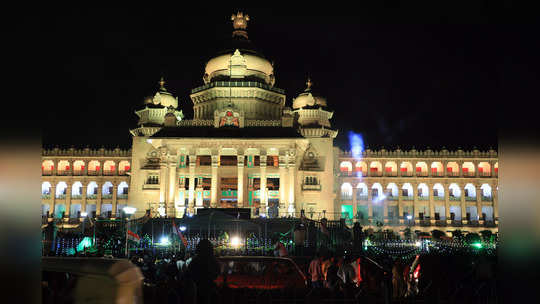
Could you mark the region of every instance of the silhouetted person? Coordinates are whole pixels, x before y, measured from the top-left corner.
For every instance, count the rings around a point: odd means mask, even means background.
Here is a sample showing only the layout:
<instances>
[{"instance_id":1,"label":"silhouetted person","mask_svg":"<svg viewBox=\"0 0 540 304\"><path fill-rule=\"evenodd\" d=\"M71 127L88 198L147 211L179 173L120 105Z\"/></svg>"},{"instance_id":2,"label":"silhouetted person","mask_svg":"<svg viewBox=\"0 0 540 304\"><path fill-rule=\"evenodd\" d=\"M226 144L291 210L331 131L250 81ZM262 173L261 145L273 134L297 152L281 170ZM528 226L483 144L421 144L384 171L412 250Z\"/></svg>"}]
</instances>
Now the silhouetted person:
<instances>
[{"instance_id":1,"label":"silhouetted person","mask_svg":"<svg viewBox=\"0 0 540 304\"><path fill-rule=\"evenodd\" d=\"M209 240L203 239L198 243L196 250L196 254L189 265L187 271L186 276L196 284L198 303L212 303L217 301L217 288L214 281L218 276L220 271L219 265L214 255L213 246Z\"/></svg>"}]
</instances>

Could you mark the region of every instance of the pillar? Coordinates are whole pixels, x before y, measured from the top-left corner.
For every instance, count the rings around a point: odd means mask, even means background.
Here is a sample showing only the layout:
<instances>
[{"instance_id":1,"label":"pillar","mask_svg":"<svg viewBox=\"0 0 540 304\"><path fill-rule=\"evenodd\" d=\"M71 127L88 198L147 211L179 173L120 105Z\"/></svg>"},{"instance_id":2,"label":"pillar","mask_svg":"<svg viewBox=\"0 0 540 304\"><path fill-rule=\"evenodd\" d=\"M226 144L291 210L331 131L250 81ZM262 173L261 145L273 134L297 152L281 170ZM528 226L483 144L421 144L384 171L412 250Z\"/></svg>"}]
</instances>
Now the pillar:
<instances>
[{"instance_id":1,"label":"pillar","mask_svg":"<svg viewBox=\"0 0 540 304\"><path fill-rule=\"evenodd\" d=\"M56 184L51 184L51 201L50 216L51 214L53 218L54 216L56 200Z\"/></svg>"},{"instance_id":2,"label":"pillar","mask_svg":"<svg viewBox=\"0 0 540 304\"><path fill-rule=\"evenodd\" d=\"M168 165L168 188L167 209L171 210L172 214L174 214L173 210L174 211L176 207L175 201L175 195L178 191L178 181L176 173L175 162L170 162Z\"/></svg>"},{"instance_id":3,"label":"pillar","mask_svg":"<svg viewBox=\"0 0 540 304\"><path fill-rule=\"evenodd\" d=\"M464 224L467 224L468 222L466 219L466 204L464 192L464 184L461 184L459 185L461 193L459 194L461 195L460 198L461 206L462 220Z\"/></svg>"},{"instance_id":4,"label":"pillar","mask_svg":"<svg viewBox=\"0 0 540 304\"><path fill-rule=\"evenodd\" d=\"M288 180L287 175L286 160L284 156L279 156L279 170L280 182L279 180L280 185L279 189L280 197L280 205L279 203L280 211L280 215L283 215L287 213L288 209L288 201L287 197ZM284 210L281 209L286 209Z\"/></svg>"},{"instance_id":5,"label":"pillar","mask_svg":"<svg viewBox=\"0 0 540 304\"><path fill-rule=\"evenodd\" d=\"M195 186L195 177L196 159L196 155L189 155L189 187L188 206L186 206L192 213L195 209L192 209L194 205L195 191L194 192Z\"/></svg>"},{"instance_id":6,"label":"pillar","mask_svg":"<svg viewBox=\"0 0 540 304\"><path fill-rule=\"evenodd\" d=\"M113 185L112 202L112 217L117 217L118 215L117 197L118 189L118 181L113 181Z\"/></svg>"},{"instance_id":7,"label":"pillar","mask_svg":"<svg viewBox=\"0 0 540 304\"><path fill-rule=\"evenodd\" d=\"M159 180L160 184L159 191L159 203L164 203L166 200L167 177L167 165L166 163L163 159L160 164L160 173Z\"/></svg>"},{"instance_id":8,"label":"pillar","mask_svg":"<svg viewBox=\"0 0 540 304\"><path fill-rule=\"evenodd\" d=\"M66 190L66 211L64 216L68 218L70 217L71 205L71 197L72 185L70 182L66 182L67 187Z\"/></svg>"},{"instance_id":9,"label":"pillar","mask_svg":"<svg viewBox=\"0 0 540 304\"><path fill-rule=\"evenodd\" d=\"M218 199L217 201L218 195L217 191L218 173L218 160L219 156L215 155L212 155L211 158L212 173L211 184L211 205L212 209L217 207Z\"/></svg>"},{"instance_id":10,"label":"pillar","mask_svg":"<svg viewBox=\"0 0 540 304\"><path fill-rule=\"evenodd\" d=\"M82 190L81 196L82 194L81 209L81 213L84 212L88 212L85 210L87 210L86 206L87 202L87 185L84 184L83 183L81 192Z\"/></svg>"},{"instance_id":11,"label":"pillar","mask_svg":"<svg viewBox=\"0 0 540 304\"><path fill-rule=\"evenodd\" d=\"M480 186L479 185L475 185L476 189L475 188L476 194L476 202L477 212L479 223L483 223L482 214L482 201L481 199L482 195L482 191Z\"/></svg>"},{"instance_id":12,"label":"pillar","mask_svg":"<svg viewBox=\"0 0 540 304\"><path fill-rule=\"evenodd\" d=\"M356 218L357 214L357 204L358 206L357 199L357 187L353 187L353 193L352 191L353 198L352 196L353 208L353 219Z\"/></svg>"},{"instance_id":13,"label":"pillar","mask_svg":"<svg viewBox=\"0 0 540 304\"><path fill-rule=\"evenodd\" d=\"M435 224L435 202L434 200L433 191L429 191L429 206L430 220L430 224L433 225ZM429 189L431 189L433 188L433 184L428 184ZM441 216L440 214L439 216Z\"/></svg>"},{"instance_id":14,"label":"pillar","mask_svg":"<svg viewBox=\"0 0 540 304\"><path fill-rule=\"evenodd\" d=\"M495 224L498 224L498 219L499 215L498 210L498 194L497 185L495 184L490 186L492 187L493 214Z\"/></svg>"},{"instance_id":15,"label":"pillar","mask_svg":"<svg viewBox=\"0 0 540 304\"><path fill-rule=\"evenodd\" d=\"M237 204L238 208L242 208L244 205L244 194L245 190L244 183L244 155L237 155Z\"/></svg>"},{"instance_id":16,"label":"pillar","mask_svg":"<svg viewBox=\"0 0 540 304\"><path fill-rule=\"evenodd\" d=\"M367 183L368 193L368 203L367 201L368 207L368 218L370 225L372 224L373 216L373 205L372 198L373 200L372 193L372 183Z\"/></svg>"},{"instance_id":17,"label":"pillar","mask_svg":"<svg viewBox=\"0 0 540 304\"><path fill-rule=\"evenodd\" d=\"M288 166L289 174L288 183L289 187L288 196L289 196L288 201L288 212L292 214L293 216L296 211L295 204L295 185L296 181L295 176L295 163L293 162L289 162Z\"/></svg>"},{"instance_id":18,"label":"pillar","mask_svg":"<svg viewBox=\"0 0 540 304\"><path fill-rule=\"evenodd\" d=\"M96 208L96 217L100 216L101 215L102 197L102 191L103 191L102 187L103 185L98 181L96 182L98 191L97 190ZM100 169L101 171L101 168Z\"/></svg>"},{"instance_id":19,"label":"pillar","mask_svg":"<svg viewBox=\"0 0 540 304\"><path fill-rule=\"evenodd\" d=\"M58 160L54 159L56 160L53 160L53 166L52 175L55 176L57 175Z\"/></svg>"},{"instance_id":20,"label":"pillar","mask_svg":"<svg viewBox=\"0 0 540 304\"><path fill-rule=\"evenodd\" d=\"M449 194L448 187L448 183L446 183L442 186L444 186L444 193L445 201L444 199L445 205L445 212L446 222L447 224L451 224L450 211Z\"/></svg>"},{"instance_id":21,"label":"pillar","mask_svg":"<svg viewBox=\"0 0 540 304\"><path fill-rule=\"evenodd\" d=\"M265 155L260 155L260 201L261 209L260 214L264 214L267 215L267 199L266 178L266 166L267 156Z\"/></svg>"},{"instance_id":22,"label":"pillar","mask_svg":"<svg viewBox=\"0 0 540 304\"><path fill-rule=\"evenodd\" d=\"M398 189L398 213L399 223L404 225L405 219L403 216L403 209L402 190L403 184L401 183L397 183ZM401 174L401 173L402 172L398 173Z\"/></svg>"},{"instance_id":23,"label":"pillar","mask_svg":"<svg viewBox=\"0 0 540 304\"><path fill-rule=\"evenodd\" d=\"M418 198L417 192L418 186L418 184L416 183L411 183L413 193L413 218L415 225L418 225L420 220L419 217ZM415 165L415 175L416 173L416 163ZM424 217L426 216L424 213Z\"/></svg>"},{"instance_id":24,"label":"pillar","mask_svg":"<svg viewBox=\"0 0 540 304\"><path fill-rule=\"evenodd\" d=\"M84 166L83 170L82 175L87 176L88 174L88 165L90 161L86 160L84 160Z\"/></svg>"}]
</instances>

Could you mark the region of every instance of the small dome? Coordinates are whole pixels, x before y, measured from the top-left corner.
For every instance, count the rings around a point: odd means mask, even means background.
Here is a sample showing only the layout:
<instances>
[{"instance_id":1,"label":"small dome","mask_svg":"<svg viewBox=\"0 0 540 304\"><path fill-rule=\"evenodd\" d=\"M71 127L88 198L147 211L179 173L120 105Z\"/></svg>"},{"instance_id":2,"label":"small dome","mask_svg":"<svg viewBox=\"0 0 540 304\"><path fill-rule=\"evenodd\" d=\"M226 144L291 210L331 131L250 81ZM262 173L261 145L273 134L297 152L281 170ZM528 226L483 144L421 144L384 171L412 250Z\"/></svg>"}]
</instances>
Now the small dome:
<instances>
[{"instance_id":1,"label":"small dome","mask_svg":"<svg viewBox=\"0 0 540 304\"><path fill-rule=\"evenodd\" d=\"M312 83L310 79L308 79L307 83L306 81L307 87L303 93L299 94L299 96L293 100L293 109L297 109L302 108L306 106L315 106L317 105L326 107L327 106L327 102L325 98L320 96L314 96L311 89Z\"/></svg>"},{"instance_id":2,"label":"small dome","mask_svg":"<svg viewBox=\"0 0 540 304\"><path fill-rule=\"evenodd\" d=\"M178 106L178 99L172 96L172 94L168 92L164 86L165 82L162 77L159 83L160 84L160 88L158 92L156 93L152 99L152 102L157 105L161 105L167 107L171 107L177 108Z\"/></svg>"}]
</instances>

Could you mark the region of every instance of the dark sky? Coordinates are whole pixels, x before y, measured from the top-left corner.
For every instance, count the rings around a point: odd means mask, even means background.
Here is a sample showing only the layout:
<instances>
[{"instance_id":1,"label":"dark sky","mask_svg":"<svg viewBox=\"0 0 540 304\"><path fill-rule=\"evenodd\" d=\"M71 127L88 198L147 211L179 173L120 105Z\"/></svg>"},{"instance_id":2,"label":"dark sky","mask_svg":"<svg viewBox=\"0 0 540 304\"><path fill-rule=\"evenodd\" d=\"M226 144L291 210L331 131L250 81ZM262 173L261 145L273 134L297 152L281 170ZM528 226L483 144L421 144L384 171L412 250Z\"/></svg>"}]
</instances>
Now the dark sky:
<instances>
[{"instance_id":1,"label":"dark sky","mask_svg":"<svg viewBox=\"0 0 540 304\"><path fill-rule=\"evenodd\" d=\"M327 98L329 107L335 111L332 123L340 132L336 141L339 146L348 148L347 133L353 131L361 133L368 147L439 149L444 146L450 149L497 148L497 104L505 47L501 40L501 26L492 25L489 17L482 15L442 14L425 14L412 8L408 10L348 10L344 8L340 13L322 10L244 9L251 17L248 28L250 39L267 57L275 62L276 86L286 90L288 106L304 88L307 74L312 78L315 90ZM50 71L48 78L54 82L55 94L46 98L55 106L46 107L43 114L42 137L44 146L115 147L129 148L131 144L129 129L136 126L137 118L133 111L142 105L144 97L156 93L159 78L163 73L167 82L166 87L179 97L180 106L189 120L192 116L192 105L189 95L191 89L203 84L202 77L205 63L232 33L230 17L236 8L179 11L155 7L143 9L101 10L74 10L49 22L38 41L46 47L46 71Z\"/></svg>"}]
</instances>

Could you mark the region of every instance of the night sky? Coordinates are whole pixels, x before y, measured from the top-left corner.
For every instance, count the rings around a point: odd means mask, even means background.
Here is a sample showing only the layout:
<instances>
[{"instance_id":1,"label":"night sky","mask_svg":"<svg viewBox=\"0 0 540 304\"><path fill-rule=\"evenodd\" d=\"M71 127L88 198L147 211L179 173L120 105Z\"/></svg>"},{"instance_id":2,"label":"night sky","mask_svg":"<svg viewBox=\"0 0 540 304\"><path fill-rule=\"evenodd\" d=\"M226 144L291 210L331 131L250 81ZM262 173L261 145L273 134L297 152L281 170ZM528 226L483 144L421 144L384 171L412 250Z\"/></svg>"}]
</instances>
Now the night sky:
<instances>
[{"instance_id":1,"label":"night sky","mask_svg":"<svg viewBox=\"0 0 540 304\"><path fill-rule=\"evenodd\" d=\"M488 17L444 14L425 14L415 11L360 10L356 12L345 8L338 13L321 10L247 9L243 10L251 17L248 27L249 38L265 56L275 62L276 86L286 90L287 106L304 89L307 76L312 77L314 91L327 98L329 107L334 111L332 125L340 131L335 144L348 150L347 132L354 131L363 135L366 146L370 148L433 149L482 149L497 148L497 106L493 102L497 97L501 74L501 56L504 49L500 40L500 27L491 25ZM137 118L134 111L142 106L144 97L155 94L160 76L165 76L167 89L179 98L180 107L188 119L193 117L189 90L203 84L202 78L206 61L222 47L223 41L230 38L232 31L231 15L237 8L180 11L155 6L144 9L101 10L74 10L60 18L51 19L37 42L47 46L46 69L54 83L55 94L46 98L54 105L43 109L42 138L44 147L115 147L128 148L132 145L129 129L136 126Z\"/></svg>"}]
</instances>

